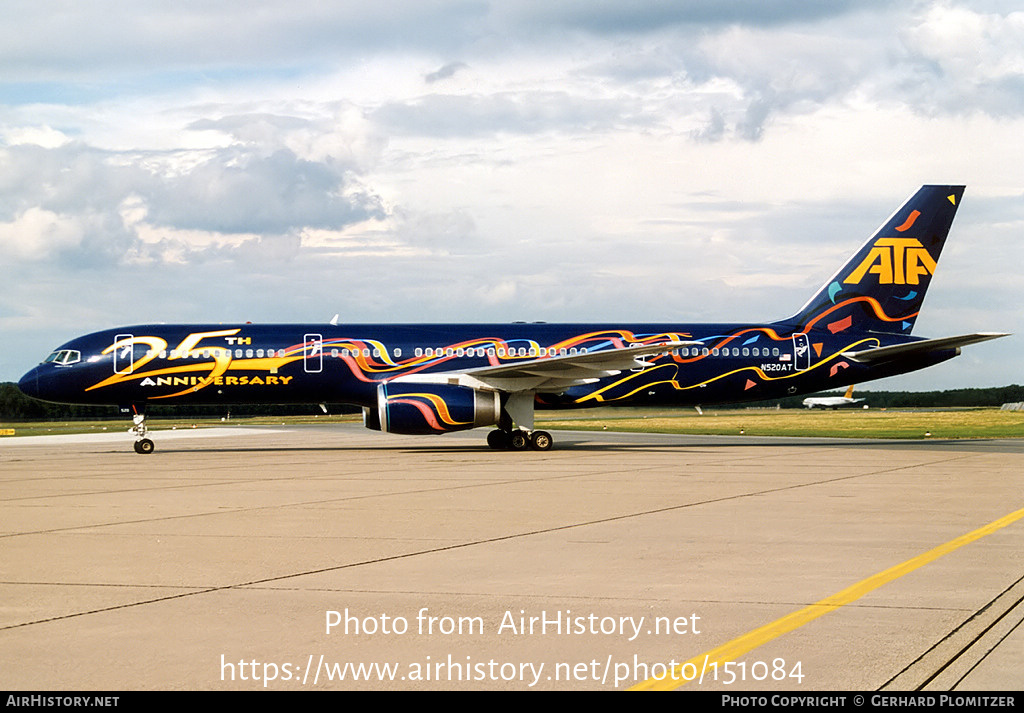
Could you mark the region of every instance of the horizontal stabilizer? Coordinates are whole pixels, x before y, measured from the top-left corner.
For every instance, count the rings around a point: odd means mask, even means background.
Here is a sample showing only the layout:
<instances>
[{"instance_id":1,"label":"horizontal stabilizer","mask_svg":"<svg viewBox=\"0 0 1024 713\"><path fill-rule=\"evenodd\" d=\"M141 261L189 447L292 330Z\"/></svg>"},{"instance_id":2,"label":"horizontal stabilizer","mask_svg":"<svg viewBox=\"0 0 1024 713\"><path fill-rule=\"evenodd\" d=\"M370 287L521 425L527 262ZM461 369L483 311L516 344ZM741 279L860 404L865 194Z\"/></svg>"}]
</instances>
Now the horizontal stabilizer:
<instances>
[{"instance_id":1,"label":"horizontal stabilizer","mask_svg":"<svg viewBox=\"0 0 1024 713\"><path fill-rule=\"evenodd\" d=\"M1001 333L987 332L932 339L928 339L902 344L882 347L878 347L855 351L843 352L842 356L858 362L865 363L903 357L940 350L952 349L1006 336L1009 333Z\"/></svg>"}]
</instances>

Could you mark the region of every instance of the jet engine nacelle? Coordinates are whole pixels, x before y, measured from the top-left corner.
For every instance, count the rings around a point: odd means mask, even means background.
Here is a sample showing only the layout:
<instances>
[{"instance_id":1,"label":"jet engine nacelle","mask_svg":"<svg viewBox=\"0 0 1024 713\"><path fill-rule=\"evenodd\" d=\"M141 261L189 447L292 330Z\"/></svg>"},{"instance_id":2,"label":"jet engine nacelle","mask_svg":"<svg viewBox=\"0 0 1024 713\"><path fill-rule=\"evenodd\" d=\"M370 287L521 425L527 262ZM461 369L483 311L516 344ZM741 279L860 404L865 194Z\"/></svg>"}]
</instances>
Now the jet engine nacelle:
<instances>
[{"instance_id":1,"label":"jet engine nacelle","mask_svg":"<svg viewBox=\"0 0 1024 713\"><path fill-rule=\"evenodd\" d=\"M414 435L443 433L497 424L501 414L500 398L498 393L460 385L406 382L379 384L377 391L377 408L363 408L363 421L367 428L400 434Z\"/></svg>"}]
</instances>

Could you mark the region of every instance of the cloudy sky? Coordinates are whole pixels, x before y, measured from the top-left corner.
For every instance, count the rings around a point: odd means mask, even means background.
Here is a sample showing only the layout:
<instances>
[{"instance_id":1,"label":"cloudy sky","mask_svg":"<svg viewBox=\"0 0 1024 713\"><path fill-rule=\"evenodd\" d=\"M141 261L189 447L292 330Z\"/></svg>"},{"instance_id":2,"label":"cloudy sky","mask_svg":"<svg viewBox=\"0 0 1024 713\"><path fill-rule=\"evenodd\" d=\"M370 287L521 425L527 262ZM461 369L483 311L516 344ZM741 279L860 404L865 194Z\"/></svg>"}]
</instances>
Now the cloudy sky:
<instances>
[{"instance_id":1,"label":"cloudy sky","mask_svg":"<svg viewBox=\"0 0 1024 713\"><path fill-rule=\"evenodd\" d=\"M142 322L255 321L326 322L337 312L343 321L750 321L782 318L794 312L898 205L922 183L967 183L967 191L915 333L935 337L983 330L1024 333L1024 15L1017 0L776 0L392 0L308 3L258 1L8 0L0 33L0 378L14 381L62 341L91 330ZM922 389L1024 383L1017 336L966 349L962 357L924 372L878 383L875 388Z\"/></svg>"}]
</instances>

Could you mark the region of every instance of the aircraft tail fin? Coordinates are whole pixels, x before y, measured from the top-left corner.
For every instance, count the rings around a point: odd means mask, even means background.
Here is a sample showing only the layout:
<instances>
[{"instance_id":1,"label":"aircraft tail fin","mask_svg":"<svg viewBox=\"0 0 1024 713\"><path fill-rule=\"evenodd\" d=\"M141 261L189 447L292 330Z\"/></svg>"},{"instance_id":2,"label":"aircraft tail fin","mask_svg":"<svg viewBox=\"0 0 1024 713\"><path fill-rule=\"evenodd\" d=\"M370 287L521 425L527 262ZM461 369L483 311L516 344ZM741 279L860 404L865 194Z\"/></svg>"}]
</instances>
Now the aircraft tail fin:
<instances>
[{"instance_id":1,"label":"aircraft tail fin","mask_svg":"<svg viewBox=\"0 0 1024 713\"><path fill-rule=\"evenodd\" d=\"M834 334L848 329L903 334L911 333L965 187L953 185L927 185L922 187L891 216L844 266L829 279L795 316L781 321L801 331L826 328Z\"/></svg>"}]
</instances>

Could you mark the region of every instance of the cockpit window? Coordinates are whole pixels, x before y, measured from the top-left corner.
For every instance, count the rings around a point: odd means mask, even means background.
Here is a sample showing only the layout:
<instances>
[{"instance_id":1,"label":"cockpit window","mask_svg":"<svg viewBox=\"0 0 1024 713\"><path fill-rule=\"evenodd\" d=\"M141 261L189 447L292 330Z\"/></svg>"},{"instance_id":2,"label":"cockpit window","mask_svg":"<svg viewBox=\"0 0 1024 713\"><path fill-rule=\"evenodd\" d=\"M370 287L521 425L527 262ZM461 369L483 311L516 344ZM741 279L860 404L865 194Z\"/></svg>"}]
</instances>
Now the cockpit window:
<instances>
[{"instance_id":1,"label":"cockpit window","mask_svg":"<svg viewBox=\"0 0 1024 713\"><path fill-rule=\"evenodd\" d=\"M81 358L80 352L76 350L57 350L50 354L44 361L44 363L53 363L61 365L69 365L79 362Z\"/></svg>"}]
</instances>

